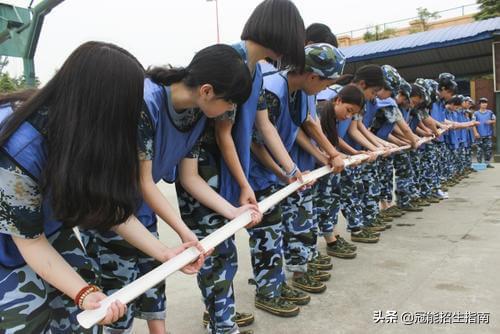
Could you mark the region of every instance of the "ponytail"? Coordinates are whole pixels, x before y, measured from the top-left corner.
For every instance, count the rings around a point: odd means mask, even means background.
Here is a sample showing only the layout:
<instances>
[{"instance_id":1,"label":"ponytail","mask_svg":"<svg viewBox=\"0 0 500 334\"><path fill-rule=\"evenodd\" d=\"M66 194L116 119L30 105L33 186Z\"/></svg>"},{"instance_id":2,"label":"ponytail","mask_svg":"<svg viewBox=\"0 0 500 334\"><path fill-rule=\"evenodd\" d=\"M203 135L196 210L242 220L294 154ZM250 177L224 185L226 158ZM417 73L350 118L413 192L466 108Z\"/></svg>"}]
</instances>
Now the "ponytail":
<instances>
[{"instance_id":1,"label":"ponytail","mask_svg":"<svg viewBox=\"0 0 500 334\"><path fill-rule=\"evenodd\" d=\"M148 68L146 74L151 80L157 84L161 84L167 86L171 85L175 83L180 82L185 78L186 78L188 74L188 70L185 68L179 67L181 68L168 67L170 68L160 67Z\"/></svg>"},{"instance_id":2,"label":"ponytail","mask_svg":"<svg viewBox=\"0 0 500 334\"><path fill-rule=\"evenodd\" d=\"M320 101L317 106L318 112L320 119L320 123L323 131L328 139L332 145L337 146L339 142L337 127L337 122L334 107L333 101Z\"/></svg>"}]
</instances>

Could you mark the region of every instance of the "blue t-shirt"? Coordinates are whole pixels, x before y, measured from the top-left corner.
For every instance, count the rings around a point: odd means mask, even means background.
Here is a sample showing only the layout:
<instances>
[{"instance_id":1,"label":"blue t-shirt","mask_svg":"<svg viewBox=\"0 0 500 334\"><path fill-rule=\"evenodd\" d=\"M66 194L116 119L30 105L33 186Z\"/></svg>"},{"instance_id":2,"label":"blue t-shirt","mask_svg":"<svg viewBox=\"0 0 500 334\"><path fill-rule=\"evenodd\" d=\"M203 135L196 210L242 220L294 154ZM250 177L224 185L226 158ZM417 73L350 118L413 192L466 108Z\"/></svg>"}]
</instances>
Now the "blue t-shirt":
<instances>
[{"instance_id":1,"label":"blue t-shirt","mask_svg":"<svg viewBox=\"0 0 500 334\"><path fill-rule=\"evenodd\" d=\"M486 110L483 112L479 111L474 112L473 116L473 120L480 122L480 123L477 127L478 134L482 137L491 137L493 134L493 125L491 124L486 124L486 121L493 120L497 119L496 118L495 114L490 110Z\"/></svg>"}]
</instances>

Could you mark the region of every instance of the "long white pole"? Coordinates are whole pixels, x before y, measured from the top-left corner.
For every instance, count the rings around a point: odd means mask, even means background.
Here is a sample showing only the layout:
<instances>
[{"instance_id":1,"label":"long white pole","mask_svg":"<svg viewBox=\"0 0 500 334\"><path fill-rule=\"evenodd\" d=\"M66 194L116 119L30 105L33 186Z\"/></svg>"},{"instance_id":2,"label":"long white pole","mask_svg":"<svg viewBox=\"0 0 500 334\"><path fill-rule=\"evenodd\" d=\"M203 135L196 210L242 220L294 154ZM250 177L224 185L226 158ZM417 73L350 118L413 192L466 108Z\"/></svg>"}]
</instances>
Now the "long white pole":
<instances>
[{"instance_id":1,"label":"long white pole","mask_svg":"<svg viewBox=\"0 0 500 334\"><path fill-rule=\"evenodd\" d=\"M81 326L85 328L89 328L97 323L105 317L108 306L114 301L118 300L125 304L130 302L148 290L164 280L172 274L197 259L200 253L195 247L191 247L148 273L109 296L100 302L100 308L93 310L85 310L77 315L77 319ZM330 166L324 166L304 175L304 183L296 181L281 189L258 203L259 208L261 212L265 212L285 198L299 189L304 185L332 172ZM225 240L233 235L239 230L243 228L251 222L251 215L249 210L206 237L200 242L203 248L208 250L214 248ZM361 162L367 159L369 156L365 154L356 155L344 160L345 167ZM393 148L390 153L394 153L411 148L410 145ZM421 140L422 143L432 140L431 136ZM376 152L377 156L386 153L387 151Z\"/></svg>"}]
</instances>

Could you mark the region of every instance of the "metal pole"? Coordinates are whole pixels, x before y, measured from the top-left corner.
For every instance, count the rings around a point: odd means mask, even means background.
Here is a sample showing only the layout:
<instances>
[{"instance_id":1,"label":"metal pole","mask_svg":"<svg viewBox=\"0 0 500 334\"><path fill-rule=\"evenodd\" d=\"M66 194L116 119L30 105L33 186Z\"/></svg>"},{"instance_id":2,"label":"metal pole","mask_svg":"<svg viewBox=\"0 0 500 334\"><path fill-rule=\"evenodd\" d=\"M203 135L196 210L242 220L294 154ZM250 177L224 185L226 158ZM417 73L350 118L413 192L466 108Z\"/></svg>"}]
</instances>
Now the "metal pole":
<instances>
[{"instance_id":1,"label":"metal pole","mask_svg":"<svg viewBox=\"0 0 500 334\"><path fill-rule=\"evenodd\" d=\"M216 14L216 18L217 34L217 43L220 43L220 39L219 24L218 6L218 0L215 0Z\"/></svg>"}]
</instances>

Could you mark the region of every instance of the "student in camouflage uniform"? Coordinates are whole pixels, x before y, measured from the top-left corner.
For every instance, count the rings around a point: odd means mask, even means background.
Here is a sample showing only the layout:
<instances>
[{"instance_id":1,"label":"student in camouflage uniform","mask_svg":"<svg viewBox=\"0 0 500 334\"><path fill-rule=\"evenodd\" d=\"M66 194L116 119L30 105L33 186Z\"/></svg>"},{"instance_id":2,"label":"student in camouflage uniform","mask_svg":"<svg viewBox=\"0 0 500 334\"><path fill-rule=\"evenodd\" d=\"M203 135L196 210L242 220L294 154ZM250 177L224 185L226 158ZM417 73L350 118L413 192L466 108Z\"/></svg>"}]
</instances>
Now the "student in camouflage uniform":
<instances>
[{"instance_id":1,"label":"student in camouflage uniform","mask_svg":"<svg viewBox=\"0 0 500 334\"><path fill-rule=\"evenodd\" d=\"M479 122L474 131L474 135L477 142L477 161L480 163L486 162L488 168L494 168L490 162L492 155L492 138L494 131L493 129L496 122L496 116L491 110L487 109L488 105L488 100L484 98L479 99L480 108L473 115L473 120Z\"/></svg>"},{"instance_id":2,"label":"student in camouflage uniform","mask_svg":"<svg viewBox=\"0 0 500 334\"><path fill-rule=\"evenodd\" d=\"M0 333L94 333L100 330L97 325L86 331L75 321L79 309L94 309L105 296L92 284L100 285L100 265L88 257L72 229L77 225L106 230L113 227L120 233L130 234L131 229L137 231L128 240L136 242L147 236L136 221L122 224L134 212L138 191L136 139L138 117L142 99L144 72L137 60L125 50L108 43L88 42L76 49L57 73L42 89L6 96L0 103L0 144L2 148L0 155L0 198L0 240L3 250L0 256ZM102 323L109 324L119 319L125 312L126 306L116 301L110 307ZM158 242L154 255L161 259L166 248ZM90 248L96 243L92 236L88 241ZM86 297L76 297L85 291Z\"/></svg>"},{"instance_id":3,"label":"student in camouflage uniform","mask_svg":"<svg viewBox=\"0 0 500 334\"><path fill-rule=\"evenodd\" d=\"M141 173L141 188L144 202L135 215L150 232L153 237L158 238L156 213L180 236L183 242L197 242L199 237L181 219L158 189L156 183L162 179L168 182L174 182L176 177L176 166L195 144L205 129L207 117L214 117L234 108L234 103L241 103L249 96L251 88L251 78L247 67L239 55L232 47L225 45L215 45L199 50L186 68L153 68L148 71L144 86L144 105L139 125L138 142ZM102 263L104 292L112 293L146 273L158 265L152 258L134 251L133 247L116 234L93 231L82 231L83 235L90 233L98 236L100 248L97 253L92 255ZM165 288L163 283L149 290L130 306L125 318L105 329L111 333L126 333L131 331L134 317L146 319L151 333L164 333L166 312ZM199 96L207 96L202 102L198 102Z\"/></svg>"}]
</instances>

